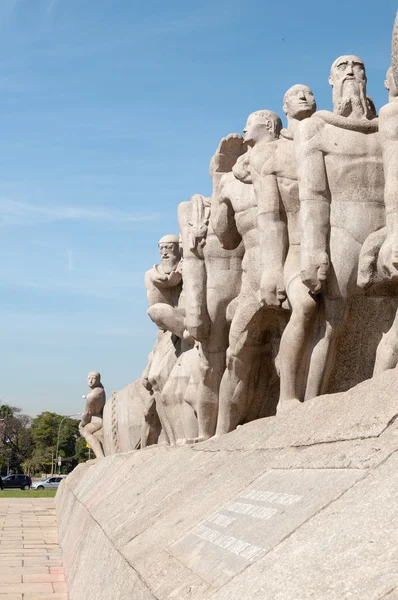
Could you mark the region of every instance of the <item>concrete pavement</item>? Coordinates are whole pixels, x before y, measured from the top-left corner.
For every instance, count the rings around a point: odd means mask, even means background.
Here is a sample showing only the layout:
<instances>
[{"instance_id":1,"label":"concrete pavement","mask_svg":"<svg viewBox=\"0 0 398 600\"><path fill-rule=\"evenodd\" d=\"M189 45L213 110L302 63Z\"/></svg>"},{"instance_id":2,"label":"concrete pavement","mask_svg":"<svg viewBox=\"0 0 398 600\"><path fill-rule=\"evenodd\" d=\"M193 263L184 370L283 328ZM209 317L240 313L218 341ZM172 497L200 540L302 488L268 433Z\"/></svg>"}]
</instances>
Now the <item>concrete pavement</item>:
<instances>
[{"instance_id":1,"label":"concrete pavement","mask_svg":"<svg viewBox=\"0 0 398 600\"><path fill-rule=\"evenodd\" d=\"M67 600L68 597L58 540L57 525L53 498L0 498L0 600Z\"/></svg>"}]
</instances>

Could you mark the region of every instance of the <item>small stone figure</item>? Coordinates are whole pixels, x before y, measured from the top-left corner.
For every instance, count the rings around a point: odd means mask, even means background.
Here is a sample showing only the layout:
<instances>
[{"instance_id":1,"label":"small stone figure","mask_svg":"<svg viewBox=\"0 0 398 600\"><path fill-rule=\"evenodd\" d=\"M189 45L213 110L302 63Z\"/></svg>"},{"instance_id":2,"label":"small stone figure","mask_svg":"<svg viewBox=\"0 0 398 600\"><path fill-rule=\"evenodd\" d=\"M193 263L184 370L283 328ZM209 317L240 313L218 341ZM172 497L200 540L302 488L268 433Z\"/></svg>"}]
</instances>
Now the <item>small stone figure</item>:
<instances>
[{"instance_id":1,"label":"small stone figure","mask_svg":"<svg viewBox=\"0 0 398 600\"><path fill-rule=\"evenodd\" d=\"M102 437L103 417L103 411L106 399L104 387L101 382L101 377L99 372L93 371L88 374L87 380L90 389L87 395L82 397L86 399L86 405L79 427L80 435L85 438L88 444L95 454L96 458L100 458L104 457Z\"/></svg>"}]
</instances>

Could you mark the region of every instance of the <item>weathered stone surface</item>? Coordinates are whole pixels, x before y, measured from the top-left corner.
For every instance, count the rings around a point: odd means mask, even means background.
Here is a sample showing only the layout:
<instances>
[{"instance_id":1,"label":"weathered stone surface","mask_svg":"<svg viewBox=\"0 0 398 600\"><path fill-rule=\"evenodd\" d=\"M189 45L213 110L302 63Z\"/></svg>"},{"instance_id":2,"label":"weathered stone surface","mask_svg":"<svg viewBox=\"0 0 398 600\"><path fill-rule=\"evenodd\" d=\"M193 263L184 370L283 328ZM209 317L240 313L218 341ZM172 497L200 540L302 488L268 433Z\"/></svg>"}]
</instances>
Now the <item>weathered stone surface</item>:
<instances>
[{"instance_id":1,"label":"weathered stone surface","mask_svg":"<svg viewBox=\"0 0 398 600\"><path fill-rule=\"evenodd\" d=\"M397 402L388 391L397 387L398 371L390 371L345 393L321 397L275 417L250 423L225 436L189 447L153 447L80 465L61 485L56 499L60 525L60 534L71 600L112 597L111 590L122 600L133 597L162 599L196 600L209 598L249 600L253 598L307 599L317 597L336 599L355 597L377 600L398 585L398 574L394 568L398 512L395 477L398 430L396 423ZM84 579L87 568L100 582L94 594ZM318 576L324 565L326 570L325 579ZM304 422L308 422L307 435L302 432ZM349 568L343 567L346 555Z\"/></svg>"},{"instance_id":2,"label":"weathered stone surface","mask_svg":"<svg viewBox=\"0 0 398 600\"><path fill-rule=\"evenodd\" d=\"M330 600L340 600L344 598L360 598L364 600L381 599L397 586L398 532L398 504L396 500L398 492L398 482L395 475L398 467L398 453L394 455L376 470L357 482L343 495L306 523L266 556L214 596L217 600L240 600L245 597L254 600L268 598L275 600L303 600L315 598L326 598Z\"/></svg>"},{"instance_id":3,"label":"weathered stone surface","mask_svg":"<svg viewBox=\"0 0 398 600\"><path fill-rule=\"evenodd\" d=\"M216 588L221 587L253 562L257 562L270 550L300 525L348 488L359 478L363 476L363 472L356 470L312 470L271 471L257 479L206 521L201 523L171 547L171 551L185 564Z\"/></svg>"},{"instance_id":4,"label":"weathered stone surface","mask_svg":"<svg viewBox=\"0 0 398 600\"><path fill-rule=\"evenodd\" d=\"M141 379L123 389L113 393L111 398L106 402L104 410L103 417L104 451L106 456L117 453L130 451L136 449L139 445L141 441L141 432L144 415L144 401L151 393L143 387Z\"/></svg>"}]
</instances>

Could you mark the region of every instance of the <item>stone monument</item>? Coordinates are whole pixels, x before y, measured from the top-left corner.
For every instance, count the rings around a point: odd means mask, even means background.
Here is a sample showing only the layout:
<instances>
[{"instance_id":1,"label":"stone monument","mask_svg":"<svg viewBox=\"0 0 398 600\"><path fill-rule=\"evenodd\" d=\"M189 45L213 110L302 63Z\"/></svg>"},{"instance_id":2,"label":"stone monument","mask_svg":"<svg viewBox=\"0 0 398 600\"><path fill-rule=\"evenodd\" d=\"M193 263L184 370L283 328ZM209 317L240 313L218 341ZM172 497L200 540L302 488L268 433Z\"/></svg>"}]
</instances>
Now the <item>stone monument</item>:
<instances>
[{"instance_id":1,"label":"stone monument","mask_svg":"<svg viewBox=\"0 0 398 600\"><path fill-rule=\"evenodd\" d=\"M314 598L377 600L398 598L397 552L398 488L396 474L398 458L398 251L398 20L394 30L392 64L385 77L390 102L378 111L367 91L365 63L356 55L342 55L332 63L329 80L333 97L333 111L318 110L310 87L299 83L289 88L282 99L288 126L284 128L277 114L264 109L250 114L244 133L223 137L210 163L212 196L195 195L177 207L181 236L165 235L158 244L162 260L145 274L149 316L157 327L157 338L142 377L107 401L98 372L89 373L89 391L80 431L100 459L79 465L61 484L56 499L70 599L215 600L310 600Z\"/></svg>"}]
</instances>

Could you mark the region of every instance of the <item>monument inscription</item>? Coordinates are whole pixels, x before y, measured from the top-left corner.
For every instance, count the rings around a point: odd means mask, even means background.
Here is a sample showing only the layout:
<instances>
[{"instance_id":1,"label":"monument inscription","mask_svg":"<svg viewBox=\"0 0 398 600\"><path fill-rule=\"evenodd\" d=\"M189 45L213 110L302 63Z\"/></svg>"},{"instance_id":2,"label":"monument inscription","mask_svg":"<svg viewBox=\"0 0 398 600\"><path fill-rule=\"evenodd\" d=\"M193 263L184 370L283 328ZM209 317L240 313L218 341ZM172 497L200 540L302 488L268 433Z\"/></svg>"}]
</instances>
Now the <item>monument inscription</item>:
<instances>
[{"instance_id":1,"label":"monument inscription","mask_svg":"<svg viewBox=\"0 0 398 600\"><path fill-rule=\"evenodd\" d=\"M204 580L217 588L223 585L249 565L259 560L269 551L309 518L351 486L363 473L358 470L325 470L307 470L271 471L262 476L242 491L219 512L208 518L171 546L170 550L176 557Z\"/></svg>"}]
</instances>

